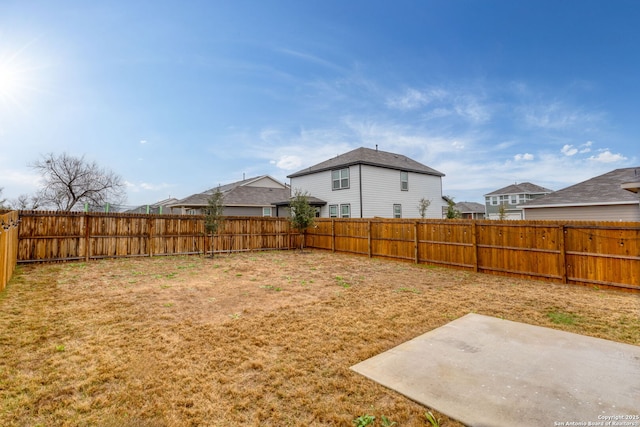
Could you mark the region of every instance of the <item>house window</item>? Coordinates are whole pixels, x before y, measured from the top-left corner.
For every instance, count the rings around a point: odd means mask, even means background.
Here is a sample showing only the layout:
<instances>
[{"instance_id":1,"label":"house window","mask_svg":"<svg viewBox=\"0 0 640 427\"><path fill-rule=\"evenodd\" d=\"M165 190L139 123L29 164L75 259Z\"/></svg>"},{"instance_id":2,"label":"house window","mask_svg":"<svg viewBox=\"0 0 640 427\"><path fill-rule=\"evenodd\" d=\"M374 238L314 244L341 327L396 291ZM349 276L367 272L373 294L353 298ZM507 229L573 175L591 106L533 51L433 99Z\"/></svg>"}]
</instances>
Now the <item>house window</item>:
<instances>
[{"instance_id":1,"label":"house window","mask_svg":"<svg viewBox=\"0 0 640 427\"><path fill-rule=\"evenodd\" d=\"M408 172L406 171L401 171L400 174L401 190L404 191L408 191Z\"/></svg>"},{"instance_id":2,"label":"house window","mask_svg":"<svg viewBox=\"0 0 640 427\"><path fill-rule=\"evenodd\" d=\"M340 216L343 218L350 218L350 205L348 204L343 204L341 205L340 206Z\"/></svg>"},{"instance_id":3,"label":"house window","mask_svg":"<svg viewBox=\"0 0 640 427\"><path fill-rule=\"evenodd\" d=\"M402 218L402 213L401 204L394 204L393 207L393 217L396 218Z\"/></svg>"},{"instance_id":4,"label":"house window","mask_svg":"<svg viewBox=\"0 0 640 427\"><path fill-rule=\"evenodd\" d=\"M492 196L491 199L491 205L498 205L498 197L496 196Z\"/></svg>"},{"instance_id":5,"label":"house window","mask_svg":"<svg viewBox=\"0 0 640 427\"><path fill-rule=\"evenodd\" d=\"M332 170L332 190L336 190L349 188L349 168L346 168L338 170Z\"/></svg>"},{"instance_id":6,"label":"house window","mask_svg":"<svg viewBox=\"0 0 640 427\"><path fill-rule=\"evenodd\" d=\"M510 204L515 205L518 203L518 199L517 195L511 195L510 200Z\"/></svg>"},{"instance_id":7,"label":"house window","mask_svg":"<svg viewBox=\"0 0 640 427\"><path fill-rule=\"evenodd\" d=\"M338 205L330 205L329 208L329 216L330 218L334 218L338 217Z\"/></svg>"},{"instance_id":8,"label":"house window","mask_svg":"<svg viewBox=\"0 0 640 427\"><path fill-rule=\"evenodd\" d=\"M263 210L263 217L271 217L272 215L272 208L270 207L263 207L262 212Z\"/></svg>"}]
</instances>

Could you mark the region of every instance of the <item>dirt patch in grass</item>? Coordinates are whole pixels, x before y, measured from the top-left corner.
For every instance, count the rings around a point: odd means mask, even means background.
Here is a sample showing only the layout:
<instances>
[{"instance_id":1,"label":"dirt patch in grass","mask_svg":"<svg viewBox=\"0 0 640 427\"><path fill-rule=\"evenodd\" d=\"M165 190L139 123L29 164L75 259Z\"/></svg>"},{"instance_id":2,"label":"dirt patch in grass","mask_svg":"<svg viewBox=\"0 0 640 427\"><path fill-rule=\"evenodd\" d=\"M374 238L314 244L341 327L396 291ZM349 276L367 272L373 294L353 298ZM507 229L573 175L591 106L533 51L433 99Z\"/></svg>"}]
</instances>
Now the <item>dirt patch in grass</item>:
<instances>
[{"instance_id":1,"label":"dirt patch in grass","mask_svg":"<svg viewBox=\"0 0 640 427\"><path fill-rule=\"evenodd\" d=\"M353 420L362 415L374 415L379 426L383 415L400 426L427 426L424 407L349 370L352 365L471 312L638 345L640 341L640 298L634 294L524 280L321 252L298 253L293 251L222 255L213 259L201 257L166 257L108 260L86 263L22 266L0 298L0 426L66 425L135 426L323 426L327 425L354 426ZM444 427L462 425L434 411Z\"/></svg>"}]
</instances>

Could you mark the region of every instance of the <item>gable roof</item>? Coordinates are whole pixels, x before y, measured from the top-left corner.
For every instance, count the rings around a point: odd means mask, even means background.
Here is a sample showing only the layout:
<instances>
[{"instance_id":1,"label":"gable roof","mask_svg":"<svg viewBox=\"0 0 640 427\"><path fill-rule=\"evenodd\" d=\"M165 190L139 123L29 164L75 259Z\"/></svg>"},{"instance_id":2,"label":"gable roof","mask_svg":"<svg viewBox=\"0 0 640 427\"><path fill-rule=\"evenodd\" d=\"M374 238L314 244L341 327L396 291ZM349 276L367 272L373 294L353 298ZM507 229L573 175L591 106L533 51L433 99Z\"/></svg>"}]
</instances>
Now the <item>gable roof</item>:
<instances>
[{"instance_id":1,"label":"gable roof","mask_svg":"<svg viewBox=\"0 0 640 427\"><path fill-rule=\"evenodd\" d=\"M287 176L289 178L307 175L313 173L361 164L412 172L438 176L444 176L444 174L423 164L422 164L403 155L361 147L299 171Z\"/></svg>"},{"instance_id":2,"label":"gable roof","mask_svg":"<svg viewBox=\"0 0 640 427\"><path fill-rule=\"evenodd\" d=\"M211 188L201 193L194 194L175 202L170 206L175 208L186 206L192 207L207 206L209 198L218 190L222 191L223 197L223 204L226 206L269 206L280 200L287 200L290 196L290 189L288 185L281 183L268 175L263 175ZM251 186L266 178L276 183L276 187L260 186Z\"/></svg>"},{"instance_id":3,"label":"gable roof","mask_svg":"<svg viewBox=\"0 0 640 427\"><path fill-rule=\"evenodd\" d=\"M149 205L141 205L130 209L125 211L125 213L146 213L148 209L158 209L161 207L169 207L179 200L171 197Z\"/></svg>"},{"instance_id":4,"label":"gable roof","mask_svg":"<svg viewBox=\"0 0 640 427\"><path fill-rule=\"evenodd\" d=\"M454 208L461 213L485 213L485 206L479 203L473 202L459 202L454 205Z\"/></svg>"},{"instance_id":5,"label":"gable roof","mask_svg":"<svg viewBox=\"0 0 640 427\"><path fill-rule=\"evenodd\" d=\"M533 200L522 205L522 208L533 207L562 206L596 205L609 204L628 204L639 203L638 196L632 192L626 190L622 188L622 184L637 179L639 167L626 168L618 169L565 188L537 199Z\"/></svg>"},{"instance_id":6,"label":"gable roof","mask_svg":"<svg viewBox=\"0 0 640 427\"><path fill-rule=\"evenodd\" d=\"M529 182L525 182L521 183L516 183L502 188L486 194L484 196L504 195L519 194L543 194L552 193L553 190L533 184Z\"/></svg>"}]
</instances>

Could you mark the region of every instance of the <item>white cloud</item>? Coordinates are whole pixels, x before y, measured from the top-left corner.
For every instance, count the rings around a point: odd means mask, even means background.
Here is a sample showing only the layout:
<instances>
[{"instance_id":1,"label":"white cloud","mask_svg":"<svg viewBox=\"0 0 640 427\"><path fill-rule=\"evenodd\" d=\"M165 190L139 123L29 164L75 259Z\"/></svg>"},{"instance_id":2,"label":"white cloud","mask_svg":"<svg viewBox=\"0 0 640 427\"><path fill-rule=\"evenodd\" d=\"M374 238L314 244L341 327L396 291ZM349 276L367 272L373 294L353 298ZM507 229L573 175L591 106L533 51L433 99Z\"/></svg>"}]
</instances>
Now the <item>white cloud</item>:
<instances>
[{"instance_id":1,"label":"white cloud","mask_svg":"<svg viewBox=\"0 0 640 427\"><path fill-rule=\"evenodd\" d=\"M135 192L139 192L143 190L148 191L158 191L166 189L175 187L175 185L170 184L166 183L154 184L152 183L142 182L138 184L129 181L125 181L125 185L130 191Z\"/></svg>"},{"instance_id":2,"label":"white cloud","mask_svg":"<svg viewBox=\"0 0 640 427\"><path fill-rule=\"evenodd\" d=\"M143 140L145 139L141 140L140 139L140 144L142 145L147 144L147 140Z\"/></svg>"},{"instance_id":3,"label":"white cloud","mask_svg":"<svg viewBox=\"0 0 640 427\"><path fill-rule=\"evenodd\" d=\"M577 126L582 126L589 127L601 121L602 117L602 113L585 112L559 102L554 102L546 104L531 105L517 109L518 112L522 117L526 125L530 127L552 130L558 130L575 128Z\"/></svg>"},{"instance_id":4,"label":"white cloud","mask_svg":"<svg viewBox=\"0 0 640 427\"><path fill-rule=\"evenodd\" d=\"M386 103L389 108L403 110L411 110L419 108L434 101L443 99L447 96L447 92L443 89L438 88L422 91L413 88L409 88L402 95L389 98Z\"/></svg>"},{"instance_id":5,"label":"white cloud","mask_svg":"<svg viewBox=\"0 0 640 427\"><path fill-rule=\"evenodd\" d=\"M589 157L589 160L602 163L613 163L621 161L627 160L627 158L620 154L614 154L607 150L603 150L598 155Z\"/></svg>"},{"instance_id":6,"label":"white cloud","mask_svg":"<svg viewBox=\"0 0 640 427\"><path fill-rule=\"evenodd\" d=\"M590 148L593 143L592 141L588 141L584 144L583 144L580 146L581 148L579 152L582 154L587 153L591 151L591 148Z\"/></svg>"},{"instance_id":7,"label":"white cloud","mask_svg":"<svg viewBox=\"0 0 640 427\"><path fill-rule=\"evenodd\" d=\"M568 156L572 156L578 153L578 149L576 149L573 145L567 144L562 147L561 151L564 155Z\"/></svg>"},{"instance_id":8,"label":"white cloud","mask_svg":"<svg viewBox=\"0 0 640 427\"><path fill-rule=\"evenodd\" d=\"M516 154L513 158L517 161L533 161L534 159L534 155L529 153L525 153L523 154Z\"/></svg>"},{"instance_id":9,"label":"white cloud","mask_svg":"<svg viewBox=\"0 0 640 427\"><path fill-rule=\"evenodd\" d=\"M471 96L463 96L456 100L455 106L455 110L458 115L474 123L482 123L488 121L491 117L491 113L487 107L479 103L475 97Z\"/></svg>"},{"instance_id":10,"label":"white cloud","mask_svg":"<svg viewBox=\"0 0 640 427\"><path fill-rule=\"evenodd\" d=\"M429 98L426 94L415 89L408 89L404 94L398 97L387 100L387 106L391 108L402 110L410 110L418 108L429 103Z\"/></svg>"},{"instance_id":11,"label":"white cloud","mask_svg":"<svg viewBox=\"0 0 640 427\"><path fill-rule=\"evenodd\" d=\"M284 155L276 162L276 166L281 169L289 171L300 169L302 164L302 160L299 156L293 155Z\"/></svg>"},{"instance_id":12,"label":"white cloud","mask_svg":"<svg viewBox=\"0 0 640 427\"><path fill-rule=\"evenodd\" d=\"M464 143L456 140L451 143L452 147L456 150L463 150L465 147Z\"/></svg>"}]
</instances>

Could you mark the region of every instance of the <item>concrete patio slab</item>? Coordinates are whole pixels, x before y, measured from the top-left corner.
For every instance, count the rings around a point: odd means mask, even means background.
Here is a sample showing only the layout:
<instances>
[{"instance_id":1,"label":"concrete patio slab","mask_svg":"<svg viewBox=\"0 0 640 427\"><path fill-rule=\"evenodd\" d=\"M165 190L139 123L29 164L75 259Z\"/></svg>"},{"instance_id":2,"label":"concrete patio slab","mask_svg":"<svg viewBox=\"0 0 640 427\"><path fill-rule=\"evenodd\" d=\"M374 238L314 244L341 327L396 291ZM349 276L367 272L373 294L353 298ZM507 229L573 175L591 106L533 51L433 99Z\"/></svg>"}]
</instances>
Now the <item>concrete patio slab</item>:
<instances>
[{"instance_id":1,"label":"concrete patio slab","mask_svg":"<svg viewBox=\"0 0 640 427\"><path fill-rule=\"evenodd\" d=\"M522 426L640 426L640 347L474 314L469 314L351 367L355 371L428 407L433 408L467 425L475 427Z\"/></svg>"}]
</instances>

